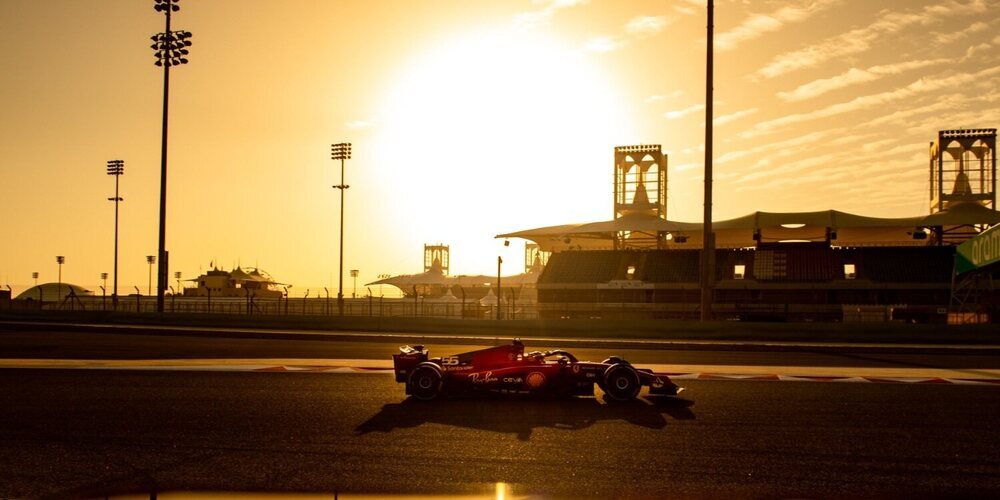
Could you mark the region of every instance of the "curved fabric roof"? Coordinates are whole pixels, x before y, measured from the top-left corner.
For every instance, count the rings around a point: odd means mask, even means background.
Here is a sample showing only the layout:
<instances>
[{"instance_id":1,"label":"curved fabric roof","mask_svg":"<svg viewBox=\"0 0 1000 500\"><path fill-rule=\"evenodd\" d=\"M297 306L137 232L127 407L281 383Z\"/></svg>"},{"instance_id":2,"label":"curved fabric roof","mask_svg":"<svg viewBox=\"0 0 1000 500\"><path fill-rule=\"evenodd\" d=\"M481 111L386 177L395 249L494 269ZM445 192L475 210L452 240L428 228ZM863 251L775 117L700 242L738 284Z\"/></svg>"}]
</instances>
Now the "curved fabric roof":
<instances>
[{"instance_id":1,"label":"curved fabric roof","mask_svg":"<svg viewBox=\"0 0 1000 500\"><path fill-rule=\"evenodd\" d=\"M755 247L754 233L759 231L762 241L802 240L809 241L825 241L828 229L837 231L837 243L841 245L914 244L911 234L918 227L943 227L1000 223L1000 212L975 204L958 204L945 211L929 215L901 218L877 218L833 210L810 212L755 212L741 217L713 222L717 247ZM616 234L622 232L666 233L687 236L685 244L668 240L666 247L699 248L702 240L702 224L661 219L650 215L630 214L616 220L579 224L571 224L530 229L497 235L497 238L523 238L536 242L546 251L610 248Z\"/></svg>"},{"instance_id":2,"label":"curved fabric roof","mask_svg":"<svg viewBox=\"0 0 1000 500\"><path fill-rule=\"evenodd\" d=\"M480 275L469 275L447 276L438 271L433 270L422 273L409 275L395 276L366 284L365 286L378 285L388 285L395 286L407 293L411 291L414 286L440 286L481 287L487 284L495 285L496 276ZM501 276L501 286L513 286L536 283L538 277L538 273L524 273L513 276Z\"/></svg>"},{"instance_id":3,"label":"curved fabric roof","mask_svg":"<svg viewBox=\"0 0 1000 500\"><path fill-rule=\"evenodd\" d=\"M79 286L67 283L60 283L53 282L36 285L26 290L18 295L14 300L37 300L54 301L61 300L70 295L70 289L78 296L92 296L94 293Z\"/></svg>"}]
</instances>

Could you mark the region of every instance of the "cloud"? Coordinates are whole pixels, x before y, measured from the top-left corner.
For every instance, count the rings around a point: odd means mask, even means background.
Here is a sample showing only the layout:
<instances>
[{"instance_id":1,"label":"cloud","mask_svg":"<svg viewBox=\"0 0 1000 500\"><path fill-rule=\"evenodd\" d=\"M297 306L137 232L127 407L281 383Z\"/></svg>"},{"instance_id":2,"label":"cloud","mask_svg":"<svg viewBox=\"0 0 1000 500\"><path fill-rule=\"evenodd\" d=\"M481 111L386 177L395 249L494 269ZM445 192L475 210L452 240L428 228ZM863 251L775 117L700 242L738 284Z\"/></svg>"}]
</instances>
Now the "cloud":
<instances>
[{"instance_id":1,"label":"cloud","mask_svg":"<svg viewBox=\"0 0 1000 500\"><path fill-rule=\"evenodd\" d=\"M542 7L537 10L523 12L516 15L513 22L517 26L524 29L532 29L548 25L552 17L560 10L586 4L589 0L533 0L534 4Z\"/></svg>"},{"instance_id":2,"label":"cloud","mask_svg":"<svg viewBox=\"0 0 1000 500\"><path fill-rule=\"evenodd\" d=\"M368 129L374 126L374 122L366 120L354 120L345 124L345 127L350 130L363 130Z\"/></svg>"},{"instance_id":3,"label":"cloud","mask_svg":"<svg viewBox=\"0 0 1000 500\"><path fill-rule=\"evenodd\" d=\"M598 36L590 39L585 42L583 48L587 51L601 53L606 53L614 51L624 47L627 43L626 41L614 36Z\"/></svg>"},{"instance_id":4,"label":"cloud","mask_svg":"<svg viewBox=\"0 0 1000 500\"><path fill-rule=\"evenodd\" d=\"M745 117L754 114L759 111L759 108L751 108L739 111L730 114L717 117L713 119L713 125L722 125Z\"/></svg>"},{"instance_id":5,"label":"cloud","mask_svg":"<svg viewBox=\"0 0 1000 500\"><path fill-rule=\"evenodd\" d=\"M989 24L984 22L975 22L965 29L951 33L934 33L934 40L940 45L945 45L966 37L972 34L984 31L989 28Z\"/></svg>"},{"instance_id":6,"label":"cloud","mask_svg":"<svg viewBox=\"0 0 1000 500\"><path fill-rule=\"evenodd\" d=\"M966 59L975 57L979 54L986 53L990 53L992 46L990 43L982 43L980 44L971 46L967 49L964 57Z\"/></svg>"},{"instance_id":7,"label":"cloud","mask_svg":"<svg viewBox=\"0 0 1000 500\"><path fill-rule=\"evenodd\" d=\"M972 0L963 3L956 0L950 0L939 4L925 7L917 12L885 12L880 14L879 19L865 27L852 30L798 50L777 55L767 64L755 73L759 77L772 78L804 68L813 67L832 59L867 52L882 37L895 35L907 28L916 25L925 26L941 21L950 17L985 13L989 10L984 0Z\"/></svg>"},{"instance_id":8,"label":"cloud","mask_svg":"<svg viewBox=\"0 0 1000 500\"><path fill-rule=\"evenodd\" d=\"M742 43L759 37L766 33L777 31L787 24L803 22L817 13L839 4L843 0L814 0L807 5L801 6L789 6L783 7L769 14L755 14L746 19L738 26L728 31L716 35L715 40L716 47L723 51L732 50Z\"/></svg>"},{"instance_id":9,"label":"cloud","mask_svg":"<svg viewBox=\"0 0 1000 500\"><path fill-rule=\"evenodd\" d=\"M646 103L651 103L660 102L669 99L673 99L679 97L683 95L683 90L676 90L667 94L660 94L648 96L645 100Z\"/></svg>"},{"instance_id":10,"label":"cloud","mask_svg":"<svg viewBox=\"0 0 1000 500\"><path fill-rule=\"evenodd\" d=\"M673 8L674 11L680 14L689 16L694 15L696 11L694 7L690 6L680 5L674 5Z\"/></svg>"},{"instance_id":11,"label":"cloud","mask_svg":"<svg viewBox=\"0 0 1000 500\"><path fill-rule=\"evenodd\" d=\"M896 75L908 71L924 68L935 65L953 62L949 59L934 59L930 60L909 61L900 63L876 66L865 69L852 68L842 74L829 78L816 80L802 85L790 92L778 92L778 97L787 102L793 102L813 98L831 91L857 84L873 81L889 75Z\"/></svg>"},{"instance_id":12,"label":"cloud","mask_svg":"<svg viewBox=\"0 0 1000 500\"><path fill-rule=\"evenodd\" d=\"M632 19L626 23L625 28L626 34L634 36L649 36L658 33L669 24L669 19L665 16L639 16Z\"/></svg>"},{"instance_id":13,"label":"cloud","mask_svg":"<svg viewBox=\"0 0 1000 500\"><path fill-rule=\"evenodd\" d=\"M697 104L678 110L670 111L664 114L665 117L672 120L681 118L692 113L702 111L706 108L704 104Z\"/></svg>"},{"instance_id":14,"label":"cloud","mask_svg":"<svg viewBox=\"0 0 1000 500\"><path fill-rule=\"evenodd\" d=\"M1000 66L994 66L975 73L956 74L951 76L939 75L930 78L926 77L915 81L908 85L894 90L871 95L857 97L850 101L839 103L806 113L795 114L760 123L739 135L744 139L771 132L779 128L821 118L825 118L889 103L941 90L962 88L971 85L993 85L1000 74Z\"/></svg>"},{"instance_id":15,"label":"cloud","mask_svg":"<svg viewBox=\"0 0 1000 500\"><path fill-rule=\"evenodd\" d=\"M671 168L676 172L680 172L684 171L691 170L702 167L704 165L697 163L686 163L682 164L675 165Z\"/></svg>"},{"instance_id":16,"label":"cloud","mask_svg":"<svg viewBox=\"0 0 1000 500\"><path fill-rule=\"evenodd\" d=\"M643 16L634 17L624 25L624 34L615 36L607 35L593 37L584 43L583 50L591 52L606 53L621 49L627 45L631 39L642 38L652 36L663 30L671 21L667 16Z\"/></svg>"}]
</instances>

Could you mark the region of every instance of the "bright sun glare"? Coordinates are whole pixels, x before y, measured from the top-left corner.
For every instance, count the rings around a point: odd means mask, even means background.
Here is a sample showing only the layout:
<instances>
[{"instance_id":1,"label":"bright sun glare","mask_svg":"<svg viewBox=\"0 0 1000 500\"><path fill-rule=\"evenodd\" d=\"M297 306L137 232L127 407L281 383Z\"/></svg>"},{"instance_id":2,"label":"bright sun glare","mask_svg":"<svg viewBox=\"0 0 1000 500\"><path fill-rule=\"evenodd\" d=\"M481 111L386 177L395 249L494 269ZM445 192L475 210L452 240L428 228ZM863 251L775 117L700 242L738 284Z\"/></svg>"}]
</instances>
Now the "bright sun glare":
<instances>
[{"instance_id":1,"label":"bright sun glare","mask_svg":"<svg viewBox=\"0 0 1000 500\"><path fill-rule=\"evenodd\" d=\"M612 146L633 136L612 80L580 52L552 37L525 32L497 30L453 38L425 52L397 73L379 116L378 149L382 165L389 165L399 187L418 199L422 213L450 213L449 227L462 228L492 224L483 230L488 234L533 224L539 213L561 222L581 220L580 208L603 209L610 204ZM424 239L454 238L436 225L423 235ZM490 199L506 201L492 213ZM484 241L468 242L470 246L492 245L488 236ZM534 187L545 190L543 197L531 191Z\"/></svg>"}]
</instances>

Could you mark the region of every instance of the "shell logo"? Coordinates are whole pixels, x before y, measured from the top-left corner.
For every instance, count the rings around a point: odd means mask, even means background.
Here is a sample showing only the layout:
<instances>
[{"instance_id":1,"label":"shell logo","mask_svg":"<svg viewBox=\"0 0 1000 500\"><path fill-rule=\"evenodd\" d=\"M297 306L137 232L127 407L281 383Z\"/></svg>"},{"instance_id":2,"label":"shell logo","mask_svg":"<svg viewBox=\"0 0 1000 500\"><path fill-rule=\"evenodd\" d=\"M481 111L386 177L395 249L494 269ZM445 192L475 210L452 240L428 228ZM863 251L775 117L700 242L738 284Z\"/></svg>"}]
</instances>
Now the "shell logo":
<instances>
[{"instance_id":1,"label":"shell logo","mask_svg":"<svg viewBox=\"0 0 1000 500\"><path fill-rule=\"evenodd\" d=\"M543 373L537 372L533 372L528 374L525 380L526 385L531 389L537 389L541 387L545 381L545 377Z\"/></svg>"}]
</instances>

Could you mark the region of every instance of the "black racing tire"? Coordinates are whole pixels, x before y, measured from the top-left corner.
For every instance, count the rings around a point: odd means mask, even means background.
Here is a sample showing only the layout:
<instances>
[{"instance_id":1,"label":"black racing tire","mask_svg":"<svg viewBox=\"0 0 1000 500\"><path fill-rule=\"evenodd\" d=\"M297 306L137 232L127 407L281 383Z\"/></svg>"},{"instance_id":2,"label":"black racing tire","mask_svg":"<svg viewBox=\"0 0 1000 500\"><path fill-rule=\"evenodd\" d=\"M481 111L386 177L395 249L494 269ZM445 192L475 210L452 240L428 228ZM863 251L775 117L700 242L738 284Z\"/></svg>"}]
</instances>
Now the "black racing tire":
<instances>
[{"instance_id":1,"label":"black racing tire","mask_svg":"<svg viewBox=\"0 0 1000 500\"><path fill-rule=\"evenodd\" d=\"M417 365L411 372L407 382L409 393L415 398L422 401L429 401L435 399L441 392L443 385L443 374L441 369L438 365L428 362L424 362Z\"/></svg>"},{"instance_id":2,"label":"black racing tire","mask_svg":"<svg viewBox=\"0 0 1000 500\"><path fill-rule=\"evenodd\" d=\"M638 374L632 366L626 363L616 363L605 370L601 386L605 393L606 397L614 401L629 401L635 399L638 395L641 389L641 382Z\"/></svg>"}]
</instances>

